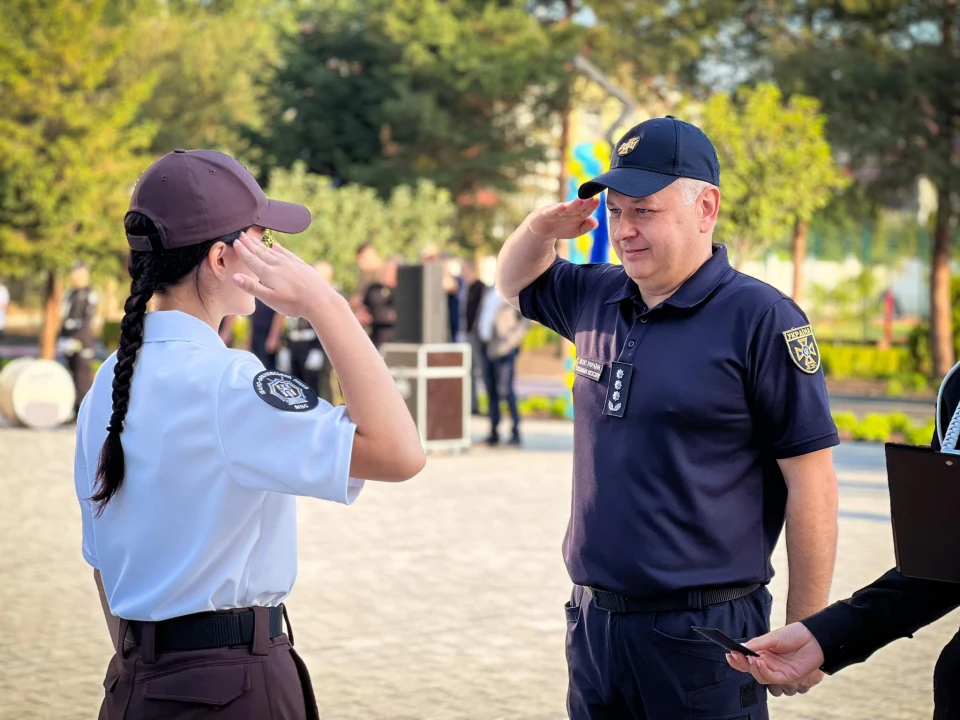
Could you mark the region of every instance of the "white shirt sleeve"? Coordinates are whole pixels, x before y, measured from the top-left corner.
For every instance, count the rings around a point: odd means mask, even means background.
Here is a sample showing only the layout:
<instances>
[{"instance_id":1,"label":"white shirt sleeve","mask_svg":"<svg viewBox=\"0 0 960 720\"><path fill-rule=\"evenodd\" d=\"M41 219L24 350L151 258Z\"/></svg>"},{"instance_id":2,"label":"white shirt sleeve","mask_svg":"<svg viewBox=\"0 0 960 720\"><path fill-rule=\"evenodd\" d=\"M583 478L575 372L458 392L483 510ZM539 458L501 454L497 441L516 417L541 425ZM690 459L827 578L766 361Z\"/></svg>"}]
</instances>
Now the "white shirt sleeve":
<instances>
[{"instance_id":1,"label":"white shirt sleeve","mask_svg":"<svg viewBox=\"0 0 960 720\"><path fill-rule=\"evenodd\" d=\"M312 497L351 505L365 482L348 476L356 427L349 419L344 406L334 407L319 398L315 407L307 410L277 408L263 399L255 389L254 380L265 369L253 355L244 354L231 361L222 375L217 395L216 424L228 470L234 481L245 488Z\"/></svg>"},{"instance_id":2,"label":"white shirt sleeve","mask_svg":"<svg viewBox=\"0 0 960 720\"><path fill-rule=\"evenodd\" d=\"M84 450L82 432L82 421L78 416L74 471L75 475L75 486L80 507L82 526L82 554L85 560L95 569L99 569L93 530L93 503L88 499L93 493ZM84 398L78 415L83 416L86 398Z\"/></svg>"},{"instance_id":3,"label":"white shirt sleeve","mask_svg":"<svg viewBox=\"0 0 960 720\"><path fill-rule=\"evenodd\" d=\"M486 293L482 301L477 322L477 328L478 336L482 341L487 342L493 339L494 325L494 320L497 310L501 304L502 298L496 287L491 287Z\"/></svg>"}]
</instances>

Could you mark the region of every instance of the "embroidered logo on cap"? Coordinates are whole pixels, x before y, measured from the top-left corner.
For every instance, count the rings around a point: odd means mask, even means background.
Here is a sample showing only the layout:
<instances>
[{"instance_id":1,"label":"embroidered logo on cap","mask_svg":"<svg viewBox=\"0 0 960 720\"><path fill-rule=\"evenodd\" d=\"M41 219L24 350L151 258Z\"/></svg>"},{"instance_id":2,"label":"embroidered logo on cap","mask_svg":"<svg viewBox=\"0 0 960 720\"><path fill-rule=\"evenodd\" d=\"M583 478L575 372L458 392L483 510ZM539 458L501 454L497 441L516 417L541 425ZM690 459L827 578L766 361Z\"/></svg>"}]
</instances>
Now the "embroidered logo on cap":
<instances>
[{"instance_id":1,"label":"embroidered logo on cap","mask_svg":"<svg viewBox=\"0 0 960 720\"><path fill-rule=\"evenodd\" d=\"M800 370L809 374L814 374L819 370L821 362L819 350L811 327L809 324L802 327L784 331L783 335L791 358Z\"/></svg>"},{"instance_id":2,"label":"embroidered logo on cap","mask_svg":"<svg viewBox=\"0 0 960 720\"><path fill-rule=\"evenodd\" d=\"M624 156L635 150L637 146L639 141L639 137L634 137L621 144L618 149L618 155Z\"/></svg>"},{"instance_id":3,"label":"embroidered logo on cap","mask_svg":"<svg viewBox=\"0 0 960 720\"><path fill-rule=\"evenodd\" d=\"M319 403L319 396L306 383L291 375L278 371L265 370L257 374L252 382L256 393L265 403L282 410L296 412L303 412L315 408Z\"/></svg>"}]
</instances>

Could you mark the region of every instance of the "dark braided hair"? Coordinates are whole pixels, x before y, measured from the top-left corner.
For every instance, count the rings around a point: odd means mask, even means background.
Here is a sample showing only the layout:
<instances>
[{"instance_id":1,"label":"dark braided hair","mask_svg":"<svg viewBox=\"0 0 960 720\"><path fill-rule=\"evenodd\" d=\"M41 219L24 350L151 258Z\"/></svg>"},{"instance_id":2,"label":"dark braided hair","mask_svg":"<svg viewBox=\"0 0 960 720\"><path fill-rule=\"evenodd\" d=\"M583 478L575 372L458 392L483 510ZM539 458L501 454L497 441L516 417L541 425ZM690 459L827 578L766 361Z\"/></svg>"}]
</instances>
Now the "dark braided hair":
<instances>
[{"instance_id":1,"label":"dark braided hair","mask_svg":"<svg viewBox=\"0 0 960 720\"><path fill-rule=\"evenodd\" d=\"M240 235L240 231L230 235L187 247L160 252L130 250L128 269L131 279L131 292L125 304L112 386L112 412L107 429L108 434L101 450L96 476L95 492L90 499L97 504L97 516L101 513L111 499L121 487L125 473L125 463L121 437L129 403L131 382L138 354L143 341L144 318L148 302L154 294L161 294L193 273L199 290L199 267L216 242L232 243ZM125 230L129 235L144 236L156 234L158 228L146 217L137 213L129 213L125 220Z\"/></svg>"}]
</instances>

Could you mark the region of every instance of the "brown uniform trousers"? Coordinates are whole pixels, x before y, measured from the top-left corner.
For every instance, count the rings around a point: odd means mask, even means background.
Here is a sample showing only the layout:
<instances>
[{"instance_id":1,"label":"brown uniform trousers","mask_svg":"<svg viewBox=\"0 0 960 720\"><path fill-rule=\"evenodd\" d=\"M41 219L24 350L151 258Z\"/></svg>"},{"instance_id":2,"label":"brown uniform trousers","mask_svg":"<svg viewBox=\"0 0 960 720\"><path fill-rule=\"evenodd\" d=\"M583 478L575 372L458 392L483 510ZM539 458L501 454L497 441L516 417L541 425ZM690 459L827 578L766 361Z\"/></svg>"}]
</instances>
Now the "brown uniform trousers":
<instances>
[{"instance_id":1,"label":"brown uniform trousers","mask_svg":"<svg viewBox=\"0 0 960 720\"><path fill-rule=\"evenodd\" d=\"M158 652L155 644L156 623L140 622L140 644L135 643L127 620L121 620L119 648L110 661L104 682L105 696L99 715L99 720L197 720L211 718L222 720L319 720L319 713L306 665L292 647L292 631L287 623L287 633L270 638L268 608L252 608L254 615L254 638L250 646L235 646L196 650Z\"/></svg>"}]
</instances>

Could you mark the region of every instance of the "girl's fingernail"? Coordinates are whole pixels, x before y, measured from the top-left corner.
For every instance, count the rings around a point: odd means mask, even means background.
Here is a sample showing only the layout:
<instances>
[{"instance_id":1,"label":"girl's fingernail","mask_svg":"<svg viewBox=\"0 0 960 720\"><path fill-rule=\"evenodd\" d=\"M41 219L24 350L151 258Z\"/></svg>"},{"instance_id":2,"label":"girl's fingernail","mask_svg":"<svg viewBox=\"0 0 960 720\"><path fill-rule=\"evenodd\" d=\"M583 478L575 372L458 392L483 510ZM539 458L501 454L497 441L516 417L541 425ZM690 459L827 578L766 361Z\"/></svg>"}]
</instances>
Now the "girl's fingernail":
<instances>
[{"instance_id":1,"label":"girl's fingernail","mask_svg":"<svg viewBox=\"0 0 960 720\"><path fill-rule=\"evenodd\" d=\"M243 286L243 280L242 276L238 275L234 275L232 278L234 283L238 286L241 287Z\"/></svg>"}]
</instances>

